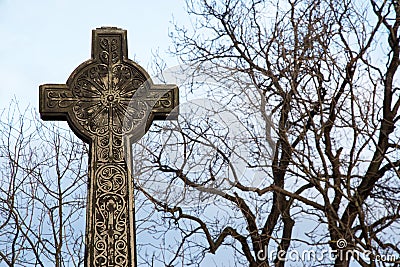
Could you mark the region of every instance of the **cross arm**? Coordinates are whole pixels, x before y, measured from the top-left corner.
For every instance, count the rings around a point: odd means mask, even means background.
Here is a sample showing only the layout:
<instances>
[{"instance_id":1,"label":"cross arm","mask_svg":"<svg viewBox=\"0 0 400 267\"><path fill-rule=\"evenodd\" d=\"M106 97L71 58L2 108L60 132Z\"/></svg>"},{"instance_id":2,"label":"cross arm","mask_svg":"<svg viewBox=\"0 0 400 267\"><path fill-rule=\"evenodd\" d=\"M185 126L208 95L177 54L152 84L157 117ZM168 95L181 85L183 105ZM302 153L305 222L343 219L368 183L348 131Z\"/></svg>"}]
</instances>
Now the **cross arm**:
<instances>
[{"instance_id":1,"label":"cross arm","mask_svg":"<svg viewBox=\"0 0 400 267\"><path fill-rule=\"evenodd\" d=\"M39 87L40 92L39 103L39 110L41 119L46 120L66 120L68 112L72 107L76 100L73 96L71 91L66 84L44 84Z\"/></svg>"},{"instance_id":2,"label":"cross arm","mask_svg":"<svg viewBox=\"0 0 400 267\"><path fill-rule=\"evenodd\" d=\"M153 86L150 94L150 98L154 91L156 95L161 93L160 92L164 93L154 104L152 111L155 120L166 120L164 119L176 120L178 116L179 110L178 112L179 98L179 91L177 85L171 84L158 84Z\"/></svg>"}]
</instances>

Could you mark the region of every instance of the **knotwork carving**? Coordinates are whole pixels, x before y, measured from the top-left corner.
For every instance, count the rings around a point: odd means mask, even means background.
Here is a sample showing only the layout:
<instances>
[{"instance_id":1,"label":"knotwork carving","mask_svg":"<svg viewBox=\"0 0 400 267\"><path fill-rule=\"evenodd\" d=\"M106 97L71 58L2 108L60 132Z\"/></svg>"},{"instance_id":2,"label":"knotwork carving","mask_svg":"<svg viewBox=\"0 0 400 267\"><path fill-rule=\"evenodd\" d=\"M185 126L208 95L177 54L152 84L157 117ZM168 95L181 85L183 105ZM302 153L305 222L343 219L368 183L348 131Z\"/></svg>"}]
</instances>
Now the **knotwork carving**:
<instances>
[{"instance_id":1,"label":"knotwork carving","mask_svg":"<svg viewBox=\"0 0 400 267\"><path fill-rule=\"evenodd\" d=\"M127 177L123 166L112 164L106 164L100 166L96 171L97 182L96 195L96 204L95 215L96 221L94 230L95 242L94 261L100 266L124 266L127 261L127 255L126 251L127 247L128 220L127 201Z\"/></svg>"}]
</instances>

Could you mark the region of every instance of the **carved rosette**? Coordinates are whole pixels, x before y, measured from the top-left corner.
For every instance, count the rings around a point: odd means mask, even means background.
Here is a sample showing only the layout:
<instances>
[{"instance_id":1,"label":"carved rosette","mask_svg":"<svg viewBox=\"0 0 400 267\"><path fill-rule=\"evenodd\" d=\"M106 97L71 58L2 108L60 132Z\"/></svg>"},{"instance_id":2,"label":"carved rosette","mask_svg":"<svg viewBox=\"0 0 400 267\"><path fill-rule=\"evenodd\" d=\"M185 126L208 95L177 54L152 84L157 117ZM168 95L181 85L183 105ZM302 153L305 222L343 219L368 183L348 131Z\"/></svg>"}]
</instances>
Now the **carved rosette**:
<instances>
[{"instance_id":1,"label":"carved rosette","mask_svg":"<svg viewBox=\"0 0 400 267\"><path fill-rule=\"evenodd\" d=\"M98 137L98 147L97 156L99 161L107 161L111 159L115 161L123 161L122 144L122 137L123 133L129 132L144 121L149 112L149 108L144 99L141 99L135 95L137 91L146 82L146 77L137 70L134 66L122 61L121 50L121 39L114 37L101 37L97 46L101 48L97 56L98 61L88 65L81 70L74 78L71 84L72 94L74 98L79 99L73 107L73 115L75 119L86 132L90 135ZM136 105L132 104L132 99L136 99Z\"/></svg>"}]
</instances>

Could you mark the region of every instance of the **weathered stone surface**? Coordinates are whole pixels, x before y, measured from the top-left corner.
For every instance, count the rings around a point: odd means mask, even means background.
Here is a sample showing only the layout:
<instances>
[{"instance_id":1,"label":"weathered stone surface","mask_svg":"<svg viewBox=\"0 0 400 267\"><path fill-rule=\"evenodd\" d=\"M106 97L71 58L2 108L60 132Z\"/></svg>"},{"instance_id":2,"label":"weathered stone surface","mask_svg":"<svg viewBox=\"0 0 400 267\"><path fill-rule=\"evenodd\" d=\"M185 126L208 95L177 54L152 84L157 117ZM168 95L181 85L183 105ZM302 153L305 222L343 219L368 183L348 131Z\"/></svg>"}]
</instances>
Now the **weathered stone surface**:
<instances>
[{"instance_id":1,"label":"weathered stone surface","mask_svg":"<svg viewBox=\"0 0 400 267\"><path fill-rule=\"evenodd\" d=\"M174 85L154 85L146 71L134 62L128 59L126 30L110 27L105 27L93 30L92 45L92 56L90 60L84 62L74 70L65 84L46 84L40 86L40 112L42 120L67 120L71 128L81 139L90 144L89 184L86 223L86 253L85 266L136 266L133 183L129 175L128 167L131 161L130 144L140 138L154 119L165 119L178 104L178 88ZM167 118L173 118L178 114L173 114Z\"/></svg>"}]
</instances>

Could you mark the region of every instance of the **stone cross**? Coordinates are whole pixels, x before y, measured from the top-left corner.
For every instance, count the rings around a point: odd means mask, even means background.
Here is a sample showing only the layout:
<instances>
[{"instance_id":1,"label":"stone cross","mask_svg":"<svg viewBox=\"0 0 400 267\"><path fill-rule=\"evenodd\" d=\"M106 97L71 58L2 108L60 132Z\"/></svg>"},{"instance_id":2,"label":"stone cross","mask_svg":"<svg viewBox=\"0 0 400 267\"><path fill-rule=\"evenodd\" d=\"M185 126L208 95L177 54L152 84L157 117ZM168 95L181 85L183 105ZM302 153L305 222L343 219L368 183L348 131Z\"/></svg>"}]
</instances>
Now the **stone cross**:
<instances>
[{"instance_id":1,"label":"stone cross","mask_svg":"<svg viewBox=\"0 0 400 267\"><path fill-rule=\"evenodd\" d=\"M153 84L147 72L136 63L128 59L127 44L127 35L125 30L112 27L104 27L92 31L92 57L83 63L74 70L65 84L46 84L40 86L40 112L42 120L67 120L71 128L78 137L90 144L89 165L89 183L87 205L85 267L109 266L136 266L135 230L133 180L130 176L131 152L130 144L138 140L146 131L154 119L174 119L177 115L177 111L171 114L172 110L178 105L178 89L176 85L157 85Z\"/></svg>"}]
</instances>

